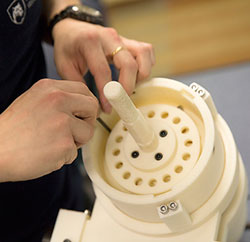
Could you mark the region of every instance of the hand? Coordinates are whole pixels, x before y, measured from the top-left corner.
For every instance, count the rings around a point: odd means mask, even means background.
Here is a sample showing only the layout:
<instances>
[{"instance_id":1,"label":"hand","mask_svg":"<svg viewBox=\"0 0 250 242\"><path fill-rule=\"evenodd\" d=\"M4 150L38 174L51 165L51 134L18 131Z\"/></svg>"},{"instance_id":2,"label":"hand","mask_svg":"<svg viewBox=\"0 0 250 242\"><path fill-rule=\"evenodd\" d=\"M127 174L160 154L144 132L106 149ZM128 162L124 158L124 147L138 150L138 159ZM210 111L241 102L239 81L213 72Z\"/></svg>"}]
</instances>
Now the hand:
<instances>
[{"instance_id":1,"label":"hand","mask_svg":"<svg viewBox=\"0 0 250 242\"><path fill-rule=\"evenodd\" d=\"M0 116L0 138L1 142L0 149L0 182L7 181L16 181L32 179L39 177L59 169L65 164L71 163L77 157L77 148L89 141L93 134L95 120L97 115L98 107L98 101L89 90L85 84L81 82L67 81L60 81L47 79L43 79L34 84L31 88L13 102Z\"/></svg>"},{"instance_id":2,"label":"hand","mask_svg":"<svg viewBox=\"0 0 250 242\"><path fill-rule=\"evenodd\" d=\"M119 81L130 95L134 88L136 81L139 81L149 77L152 67L155 62L154 52L152 46L149 44L127 39L120 36L117 33L114 29L91 24L67 18L59 22L54 26L53 30L55 62L57 67L58 72L62 78L77 81L82 81L84 74L87 72L88 68L94 77L100 97L103 110L110 113L111 107L105 97L104 98L103 89L104 85L111 80L111 72L109 67L109 63L113 63L120 72ZM118 46L122 46L124 49L120 51L112 58L111 54Z\"/></svg>"}]
</instances>

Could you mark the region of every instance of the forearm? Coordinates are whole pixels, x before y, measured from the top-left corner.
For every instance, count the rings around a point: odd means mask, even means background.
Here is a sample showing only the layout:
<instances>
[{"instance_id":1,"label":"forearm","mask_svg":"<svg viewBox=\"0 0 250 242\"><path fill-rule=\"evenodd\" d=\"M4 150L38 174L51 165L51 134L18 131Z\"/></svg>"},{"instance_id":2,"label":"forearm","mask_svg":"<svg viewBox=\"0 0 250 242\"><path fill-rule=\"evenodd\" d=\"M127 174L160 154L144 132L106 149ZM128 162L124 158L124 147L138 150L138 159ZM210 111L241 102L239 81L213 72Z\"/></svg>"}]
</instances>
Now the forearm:
<instances>
[{"instance_id":1,"label":"forearm","mask_svg":"<svg viewBox=\"0 0 250 242\"><path fill-rule=\"evenodd\" d=\"M48 24L51 19L62 10L68 6L71 5L75 4L79 4L80 2L80 0L43 0L43 14L47 23Z\"/></svg>"}]
</instances>

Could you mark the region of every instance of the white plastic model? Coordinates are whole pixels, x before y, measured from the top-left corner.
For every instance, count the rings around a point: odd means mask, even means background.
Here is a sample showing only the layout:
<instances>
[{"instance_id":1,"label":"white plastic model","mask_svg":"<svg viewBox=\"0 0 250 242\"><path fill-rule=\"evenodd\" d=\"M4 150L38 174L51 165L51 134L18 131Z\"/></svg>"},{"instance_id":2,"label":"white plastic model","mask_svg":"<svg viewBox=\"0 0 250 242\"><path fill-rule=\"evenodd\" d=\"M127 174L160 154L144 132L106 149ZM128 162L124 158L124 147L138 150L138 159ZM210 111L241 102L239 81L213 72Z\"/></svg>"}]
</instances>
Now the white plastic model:
<instances>
[{"instance_id":1,"label":"white plastic model","mask_svg":"<svg viewBox=\"0 0 250 242\"><path fill-rule=\"evenodd\" d=\"M91 141L83 150L84 163L87 171L93 182L97 199L91 216L78 212L61 210L58 217L52 237L51 242L71 241L76 242L233 242L239 241L245 227L246 221L247 179L242 161L229 128L222 117L218 114L210 95L205 89L194 83L189 87L179 82L163 78L156 78L137 87L131 98L132 102L118 83L112 82L106 85L104 91L106 96L115 109L110 116L102 113L101 117L112 130L110 134L102 125L97 127L94 136Z\"/></svg>"}]
</instances>

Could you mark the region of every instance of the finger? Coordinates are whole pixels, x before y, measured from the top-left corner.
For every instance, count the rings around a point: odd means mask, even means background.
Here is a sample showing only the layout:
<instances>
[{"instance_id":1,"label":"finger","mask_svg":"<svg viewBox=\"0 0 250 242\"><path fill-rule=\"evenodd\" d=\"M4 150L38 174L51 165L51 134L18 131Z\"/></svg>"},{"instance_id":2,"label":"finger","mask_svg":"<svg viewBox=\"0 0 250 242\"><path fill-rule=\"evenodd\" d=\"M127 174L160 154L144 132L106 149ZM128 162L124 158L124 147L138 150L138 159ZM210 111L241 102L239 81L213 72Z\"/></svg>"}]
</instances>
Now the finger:
<instances>
[{"instance_id":1,"label":"finger","mask_svg":"<svg viewBox=\"0 0 250 242\"><path fill-rule=\"evenodd\" d=\"M67 99L66 103L66 107L67 113L78 118L82 120L84 120L90 124L94 124L98 114L98 111L99 107L98 102L96 98L91 96L86 96L79 94L70 94L70 95Z\"/></svg>"},{"instance_id":2,"label":"finger","mask_svg":"<svg viewBox=\"0 0 250 242\"><path fill-rule=\"evenodd\" d=\"M135 58L138 64L138 72L137 81L140 81L145 79L149 77L151 72L152 66L153 66L155 61L154 54L153 50L152 45L149 44L126 39L125 43L127 48Z\"/></svg>"},{"instance_id":3,"label":"finger","mask_svg":"<svg viewBox=\"0 0 250 242\"><path fill-rule=\"evenodd\" d=\"M131 95L135 87L136 79L137 79L138 65L136 61L129 51L125 50L122 50L116 54L113 58L114 66L115 64L116 68L120 71L119 80L120 84L121 83L128 94Z\"/></svg>"},{"instance_id":4,"label":"finger","mask_svg":"<svg viewBox=\"0 0 250 242\"><path fill-rule=\"evenodd\" d=\"M94 133L94 126L87 122L86 121L75 118L72 118L71 123L71 127L70 127L75 144L79 147L85 144L90 140Z\"/></svg>"},{"instance_id":5,"label":"finger","mask_svg":"<svg viewBox=\"0 0 250 242\"><path fill-rule=\"evenodd\" d=\"M60 90L71 93L80 94L84 95L93 96L94 98L94 95L89 89L85 83L77 81L59 80L55 80L54 85L54 87L58 88Z\"/></svg>"},{"instance_id":6,"label":"finger","mask_svg":"<svg viewBox=\"0 0 250 242\"><path fill-rule=\"evenodd\" d=\"M84 52L88 67L90 71L94 77L99 94L101 104L104 111L110 113L111 111L111 106L105 97L103 91L104 85L110 81L111 81L111 71L101 45L99 42L97 42L90 44L84 51Z\"/></svg>"}]
</instances>

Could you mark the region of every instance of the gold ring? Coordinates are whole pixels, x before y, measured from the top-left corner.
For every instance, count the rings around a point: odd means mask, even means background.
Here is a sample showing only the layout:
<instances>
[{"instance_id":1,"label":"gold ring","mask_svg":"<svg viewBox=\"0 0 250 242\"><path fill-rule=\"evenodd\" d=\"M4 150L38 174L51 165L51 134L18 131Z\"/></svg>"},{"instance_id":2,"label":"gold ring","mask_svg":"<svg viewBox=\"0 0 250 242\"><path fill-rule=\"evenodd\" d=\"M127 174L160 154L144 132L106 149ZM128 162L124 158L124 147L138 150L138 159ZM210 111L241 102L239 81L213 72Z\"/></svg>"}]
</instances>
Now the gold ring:
<instances>
[{"instance_id":1,"label":"gold ring","mask_svg":"<svg viewBox=\"0 0 250 242\"><path fill-rule=\"evenodd\" d=\"M118 46L112 53L111 56L112 54L112 58L113 57L119 52L124 49L122 46Z\"/></svg>"}]
</instances>

